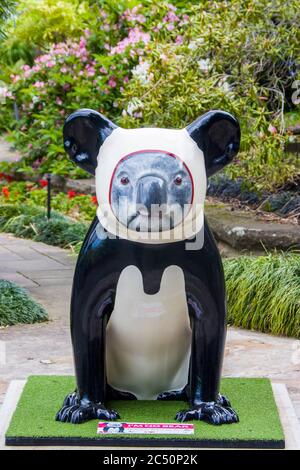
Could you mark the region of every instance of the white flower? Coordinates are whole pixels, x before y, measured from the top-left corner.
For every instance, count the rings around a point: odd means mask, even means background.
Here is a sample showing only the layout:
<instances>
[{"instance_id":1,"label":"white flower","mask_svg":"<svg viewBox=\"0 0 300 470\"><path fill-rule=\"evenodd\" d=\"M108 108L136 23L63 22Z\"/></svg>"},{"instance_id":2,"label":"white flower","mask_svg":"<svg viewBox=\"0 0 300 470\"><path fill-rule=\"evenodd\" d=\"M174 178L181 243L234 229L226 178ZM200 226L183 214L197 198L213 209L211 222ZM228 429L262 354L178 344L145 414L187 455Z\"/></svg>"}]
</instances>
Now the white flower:
<instances>
[{"instance_id":1,"label":"white flower","mask_svg":"<svg viewBox=\"0 0 300 470\"><path fill-rule=\"evenodd\" d=\"M145 62L140 62L137 66L132 69L132 72L133 76L137 78L142 84L146 85L151 79L151 74L149 74L149 71L150 65L148 62L144 61Z\"/></svg>"},{"instance_id":2,"label":"white flower","mask_svg":"<svg viewBox=\"0 0 300 470\"><path fill-rule=\"evenodd\" d=\"M222 78L218 84L218 85L222 90L224 94L228 94L227 95L231 93L233 89L233 87L227 80L225 76L223 79Z\"/></svg>"},{"instance_id":3,"label":"white flower","mask_svg":"<svg viewBox=\"0 0 300 470\"><path fill-rule=\"evenodd\" d=\"M133 98L128 104L127 108L125 112L131 116L133 116L134 112L138 110L143 108L143 104L141 100L137 98Z\"/></svg>"},{"instance_id":4,"label":"white flower","mask_svg":"<svg viewBox=\"0 0 300 470\"><path fill-rule=\"evenodd\" d=\"M2 87L0 87L0 96L2 97L6 97L6 92L7 94L8 88L4 86Z\"/></svg>"},{"instance_id":5,"label":"white flower","mask_svg":"<svg viewBox=\"0 0 300 470\"><path fill-rule=\"evenodd\" d=\"M200 45L204 43L204 38L200 37L195 40L190 42L188 46L188 49L193 50L195 50L196 49L198 45Z\"/></svg>"},{"instance_id":6,"label":"white flower","mask_svg":"<svg viewBox=\"0 0 300 470\"><path fill-rule=\"evenodd\" d=\"M200 70L201 71L205 73L206 73L210 70L211 66L211 63L209 59L200 59L197 63Z\"/></svg>"}]
</instances>

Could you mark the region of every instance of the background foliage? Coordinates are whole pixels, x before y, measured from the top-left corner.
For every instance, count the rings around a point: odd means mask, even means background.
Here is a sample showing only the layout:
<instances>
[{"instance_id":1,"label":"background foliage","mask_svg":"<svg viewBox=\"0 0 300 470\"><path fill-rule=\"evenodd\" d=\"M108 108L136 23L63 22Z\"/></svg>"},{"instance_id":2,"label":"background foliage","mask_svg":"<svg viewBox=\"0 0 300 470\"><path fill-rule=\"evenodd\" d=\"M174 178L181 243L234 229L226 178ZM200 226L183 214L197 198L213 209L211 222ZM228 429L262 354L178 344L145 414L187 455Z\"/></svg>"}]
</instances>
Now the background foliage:
<instances>
[{"instance_id":1,"label":"background foliage","mask_svg":"<svg viewBox=\"0 0 300 470\"><path fill-rule=\"evenodd\" d=\"M23 152L25 159L13 165L19 170L47 172L78 177L84 174L68 161L62 148L61 131L65 115L80 107L89 107L98 110L125 127L154 126L183 127L208 109L221 108L234 114L239 118L242 128L242 151L236 164L229 166L225 173L231 178L243 177L246 186L261 191L265 189L272 190L294 179L299 172L299 161L284 151L285 112L297 112L292 101L293 83L299 77L300 47L300 11L296 0L283 3L279 0L248 0L185 2L147 1L118 1L24 0L18 3L17 16L7 23L6 39L1 42L2 73L0 126L11 133L11 140ZM20 120L15 120L16 104Z\"/></svg>"}]
</instances>

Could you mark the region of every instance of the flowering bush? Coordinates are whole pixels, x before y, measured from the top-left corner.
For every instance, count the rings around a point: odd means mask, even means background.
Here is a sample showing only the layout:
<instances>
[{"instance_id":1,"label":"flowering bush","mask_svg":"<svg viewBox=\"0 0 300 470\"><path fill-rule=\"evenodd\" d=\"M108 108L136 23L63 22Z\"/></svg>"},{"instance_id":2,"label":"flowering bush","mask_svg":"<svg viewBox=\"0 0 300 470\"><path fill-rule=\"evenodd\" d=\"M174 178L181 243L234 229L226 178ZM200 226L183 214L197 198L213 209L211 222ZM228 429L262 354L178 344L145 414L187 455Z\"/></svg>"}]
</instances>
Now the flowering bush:
<instances>
[{"instance_id":1,"label":"flowering bush","mask_svg":"<svg viewBox=\"0 0 300 470\"><path fill-rule=\"evenodd\" d=\"M193 3L157 1L139 3L113 0L100 2L90 0L89 7L82 16L80 35L57 43L51 42L42 48L31 64L17 64L9 82L0 86L0 99L4 105L0 120L1 127L11 130L13 143L21 149L25 158L12 165L20 171L49 172L76 177L83 176L84 172L73 165L66 157L62 145L61 131L65 116L79 107L88 107L98 110L125 127L137 127L144 125L170 127L182 127L207 110L221 108L235 114L242 123L242 152L236 165L231 165L226 171L231 178L241 176L252 186L271 189L293 177L299 170L294 159L284 154L284 110L292 106L290 93L292 84L297 77L300 53L299 11L297 0L290 0L288 9L278 0L240 0ZM12 110L17 108L21 119L16 123Z\"/></svg>"}]
</instances>

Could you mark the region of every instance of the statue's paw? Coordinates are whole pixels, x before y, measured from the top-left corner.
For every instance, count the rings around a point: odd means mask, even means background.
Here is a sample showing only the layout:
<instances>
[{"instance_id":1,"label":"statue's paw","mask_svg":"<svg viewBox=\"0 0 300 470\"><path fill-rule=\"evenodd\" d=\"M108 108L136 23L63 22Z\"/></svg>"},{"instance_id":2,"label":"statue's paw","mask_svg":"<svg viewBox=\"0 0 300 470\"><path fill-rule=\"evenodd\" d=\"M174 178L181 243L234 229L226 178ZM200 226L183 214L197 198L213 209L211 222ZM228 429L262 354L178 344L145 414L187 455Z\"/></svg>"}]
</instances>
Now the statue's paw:
<instances>
[{"instance_id":1,"label":"statue's paw","mask_svg":"<svg viewBox=\"0 0 300 470\"><path fill-rule=\"evenodd\" d=\"M120 416L117 411L107 409L104 405L100 404L95 404L94 406L93 404L93 409L94 417L99 419L103 419L111 421L120 418Z\"/></svg>"},{"instance_id":2,"label":"statue's paw","mask_svg":"<svg viewBox=\"0 0 300 470\"><path fill-rule=\"evenodd\" d=\"M231 404L227 397L223 395L219 394L217 400L217 404L223 407L230 408L231 408Z\"/></svg>"},{"instance_id":3,"label":"statue's paw","mask_svg":"<svg viewBox=\"0 0 300 470\"><path fill-rule=\"evenodd\" d=\"M67 395L64 401L63 406L72 406L78 404L79 404L79 398L77 396L76 392L74 392Z\"/></svg>"},{"instance_id":4,"label":"statue's paw","mask_svg":"<svg viewBox=\"0 0 300 470\"><path fill-rule=\"evenodd\" d=\"M99 403L95 404L94 403L82 404L78 403L73 405L63 405L63 406L56 415L56 421L66 422L76 424L80 424L86 421L93 419L103 419L111 421L119 418L119 414L113 410L108 410L104 405Z\"/></svg>"},{"instance_id":5,"label":"statue's paw","mask_svg":"<svg viewBox=\"0 0 300 470\"><path fill-rule=\"evenodd\" d=\"M67 423L80 424L93 418L92 411L92 407L89 405L80 405L79 403L74 405L66 405L61 408L56 415L56 421L64 422Z\"/></svg>"},{"instance_id":6,"label":"statue's paw","mask_svg":"<svg viewBox=\"0 0 300 470\"><path fill-rule=\"evenodd\" d=\"M213 425L227 424L236 423L239 421L237 413L233 409L229 407L222 406L215 402L204 402L191 409L178 412L175 418L176 420L181 422L193 420L201 420Z\"/></svg>"}]
</instances>

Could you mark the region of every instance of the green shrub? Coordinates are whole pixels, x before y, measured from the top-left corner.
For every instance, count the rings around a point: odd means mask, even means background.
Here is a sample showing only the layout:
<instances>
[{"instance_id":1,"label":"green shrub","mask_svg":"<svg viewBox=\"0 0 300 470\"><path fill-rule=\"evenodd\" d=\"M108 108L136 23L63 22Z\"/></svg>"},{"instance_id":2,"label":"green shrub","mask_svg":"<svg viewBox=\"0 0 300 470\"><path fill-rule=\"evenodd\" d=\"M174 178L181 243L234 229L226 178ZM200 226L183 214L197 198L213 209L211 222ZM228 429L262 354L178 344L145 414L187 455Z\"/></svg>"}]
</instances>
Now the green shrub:
<instances>
[{"instance_id":1,"label":"green shrub","mask_svg":"<svg viewBox=\"0 0 300 470\"><path fill-rule=\"evenodd\" d=\"M12 282L4 280L0 280L0 326L3 327L20 323L32 323L45 321L49 318L44 308L31 298L25 290Z\"/></svg>"},{"instance_id":2,"label":"green shrub","mask_svg":"<svg viewBox=\"0 0 300 470\"><path fill-rule=\"evenodd\" d=\"M255 257L245 256L234 259L224 259L224 266L227 290L228 304L228 322L234 326L256 330L263 332L300 338L300 255L295 253L278 254Z\"/></svg>"},{"instance_id":3,"label":"green shrub","mask_svg":"<svg viewBox=\"0 0 300 470\"><path fill-rule=\"evenodd\" d=\"M19 237L28 238L48 244L65 248L72 248L76 252L79 250L88 228L86 224L75 221L53 210L49 221L46 216L46 212L43 208L36 206L36 207L24 204L2 204L0 207L0 231L12 233Z\"/></svg>"},{"instance_id":4,"label":"green shrub","mask_svg":"<svg viewBox=\"0 0 300 470\"><path fill-rule=\"evenodd\" d=\"M6 40L3 42L1 50L4 55L3 59L12 64L16 62L20 59L26 59L32 64L34 56L37 52L52 43L65 40L68 38L79 36L82 26L82 20L88 13L88 2L85 1L81 2L74 0L22 0L18 2L15 17L8 21L6 27Z\"/></svg>"}]
</instances>

